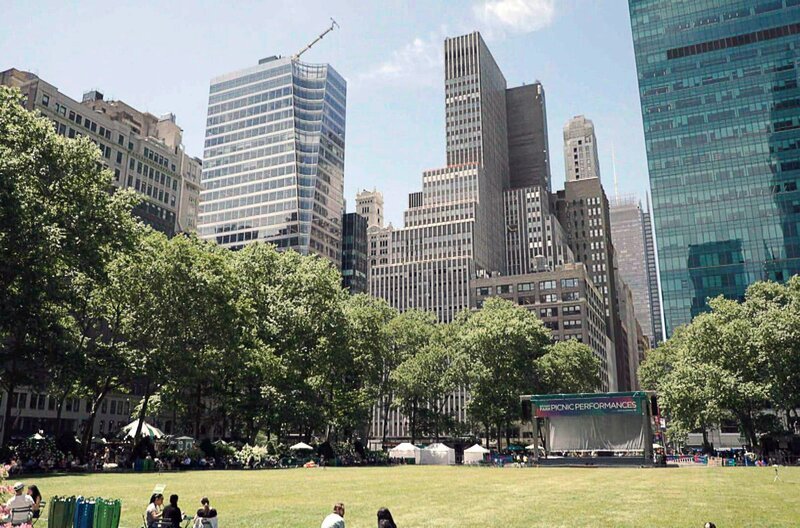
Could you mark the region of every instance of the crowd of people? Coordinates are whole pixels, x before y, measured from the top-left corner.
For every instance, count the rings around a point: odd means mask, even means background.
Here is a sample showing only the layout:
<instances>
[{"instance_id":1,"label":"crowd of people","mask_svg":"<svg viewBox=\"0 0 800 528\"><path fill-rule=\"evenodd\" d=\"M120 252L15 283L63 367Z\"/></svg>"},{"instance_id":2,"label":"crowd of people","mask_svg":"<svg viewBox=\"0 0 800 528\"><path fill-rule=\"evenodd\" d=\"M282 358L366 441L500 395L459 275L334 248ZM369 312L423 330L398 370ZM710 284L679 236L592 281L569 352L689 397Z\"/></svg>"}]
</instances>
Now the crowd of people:
<instances>
[{"instance_id":1,"label":"crowd of people","mask_svg":"<svg viewBox=\"0 0 800 528\"><path fill-rule=\"evenodd\" d=\"M193 517L183 513L178 504L179 498L178 494L172 494L169 499L169 505L163 508L164 496L160 493L154 493L151 497L150 501L145 511L145 521L148 528L180 528L182 522L189 520L193 520L193 528L217 528L217 511L210 507L210 502L207 497L203 497L200 502L201 506Z\"/></svg>"}]
</instances>

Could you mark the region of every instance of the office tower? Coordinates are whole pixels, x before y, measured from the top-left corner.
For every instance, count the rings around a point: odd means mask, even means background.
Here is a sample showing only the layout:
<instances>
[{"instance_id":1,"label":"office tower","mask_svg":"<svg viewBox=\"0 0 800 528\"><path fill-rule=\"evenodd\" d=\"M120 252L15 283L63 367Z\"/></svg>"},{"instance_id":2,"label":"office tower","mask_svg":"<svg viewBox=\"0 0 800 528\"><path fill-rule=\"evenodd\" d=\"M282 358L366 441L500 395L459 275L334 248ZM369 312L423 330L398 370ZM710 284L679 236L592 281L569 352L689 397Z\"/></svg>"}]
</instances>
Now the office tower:
<instances>
[{"instance_id":1,"label":"office tower","mask_svg":"<svg viewBox=\"0 0 800 528\"><path fill-rule=\"evenodd\" d=\"M566 234L557 219L550 203L550 196L545 187L529 187L508 190L503 193L506 228L506 246L508 270L508 275L517 275L543 271L553 271L560 265L574 262L573 253L569 246Z\"/></svg>"},{"instance_id":2,"label":"office tower","mask_svg":"<svg viewBox=\"0 0 800 528\"><path fill-rule=\"evenodd\" d=\"M551 183L545 97L545 92L541 83L537 81L533 84L507 89L506 94L506 105L510 188L543 187L551 193Z\"/></svg>"},{"instance_id":3,"label":"office tower","mask_svg":"<svg viewBox=\"0 0 800 528\"><path fill-rule=\"evenodd\" d=\"M622 196L611 199L610 212L611 233L615 252L616 263L620 274L632 293L636 317L642 326L653 348L658 341L661 333L656 331L656 322L654 317L658 317L658 326L660 330L660 306L655 269L655 258L652 237L648 232L649 223L649 214L643 211L640 201L632 196ZM644 218L648 215L647 222Z\"/></svg>"},{"instance_id":4,"label":"office tower","mask_svg":"<svg viewBox=\"0 0 800 528\"><path fill-rule=\"evenodd\" d=\"M344 211L343 187L345 144L346 82L330 65L305 63L293 58L268 57L257 65L211 79L202 179L204 189L201 195L200 236L232 249L257 241L269 242L281 249L293 249L303 254L318 254L330 260L338 268L341 264L341 224Z\"/></svg>"},{"instance_id":5,"label":"office tower","mask_svg":"<svg viewBox=\"0 0 800 528\"><path fill-rule=\"evenodd\" d=\"M565 182L594 178L600 178L600 169L596 138L592 121L581 115L572 118L565 125L563 129L565 173Z\"/></svg>"},{"instance_id":6,"label":"office tower","mask_svg":"<svg viewBox=\"0 0 800 528\"><path fill-rule=\"evenodd\" d=\"M341 267L342 283L343 287L353 294L358 293L367 293L368 289L367 277L368 273L367 240L367 218L358 213L345 213L343 220L342 259Z\"/></svg>"},{"instance_id":7,"label":"office tower","mask_svg":"<svg viewBox=\"0 0 800 528\"><path fill-rule=\"evenodd\" d=\"M0 73L0 84L20 89L25 99L25 107L29 110L36 110L52 121L56 133L69 138L84 136L89 138L100 148L102 164L114 173L113 186L117 188L129 188L135 190L143 199L133 212L150 226L170 236L178 232L195 232L200 189L199 184L200 160L186 154L182 142L182 130L177 126L174 114L159 117L138 110L121 101L105 100L103 94L97 91L86 92L81 102L72 99L34 74L12 68Z\"/></svg>"},{"instance_id":8,"label":"office tower","mask_svg":"<svg viewBox=\"0 0 800 528\"><path fill-rule=\"evenodd\" d=\"M602 390L607 391L613 387L610 383L605 309L602 295L594 285L583 263L563 264L553 271L508 276L496 275L476 278L470 281L470 288L475 292L471 302L472 308L479 309L486 299L495 296L507 299L536 313L550 331L553 341L575 339L589 346L601 362L601 372Z\"/></svg>"},{"instance_id":9,"label":"office tower","mask_svg":"<svg viewBox=\"0 0 800 528\"><path fill-rule=\"evenodd\" d=\"M800 54L800 3L793 1L718 0L712 3L630 0L629 4L647 151L665 320L665 337L706 309L707 298L719 295L741 300L748 285L764 278L783 282L800 271L798 180L800 169L800 122L798 115L797 61Z\"/></svg>"},{"instance_id":10,"label":"office tower","mask_svg":"<svg viewBox=\"0 0 800 528\"><path fill-rule=\"evenodd\" d=\"M619 329L616 335L615 346L625 358L624 365L625 371L623 377L618 371L618 382L627 390L638 390L638 376L639 358L638 335L641 329L636 317L633 295L631 290L619 274L619 270L615 270L615 281L617 289L616 296L617 308L619 316Z\"/></svg>"},{"instance_id":11,"label":"office tower","mask_svg":"<svg viewBox=\"0 0 800 528\"><path fill-rule=\"evenodd\" d=\"M415 308L433 312L443 321L449 321L461 310L469 308L469 279L479 270L506 271L502 191L508 186L508 155L506 117L506 81L478 32L445 40L445 90L447 167L424 171L422 192L410 194L403 228L370 229L370 292L400 310Z\"/></svg>"},{"instance_id":12,"label":"office tower","mask_svg":"<svg viewBox=\"0 0 800 528\"><path fill-rule=\"evenodd\" d=\"M608 200L599 178L593 177L585 179L566 180L564 190L559 190L554 197L557 216L565 232L576 261L584 264L595 285L604 297L608 336L614 344L616 353L617 382L619 390L628 390L630 383L627 353L622 339L617 338L621 331L615 274L615 264L614 247L612 243ZM566 165L570 166L570 160L565 160Z\"/></svg>"},{"instance_id":13,"label":"office tower","mask_svg":"<svg viewBox=\"0 0 800 528\"><path fill-rule=\"evenodd\" d=\"M363 190L357 193L356 198L356 213L366 218L368 227L383 227L384 221L384 201L382 193L374 189L373 191Z\"/></svg>"},{"instance_id":14,"label":"office tower","mask_svg":"<svg viewBox=\"0 0 800 528\"><path fill-rule=\"evenodd\" d=\"M648 276L650 297L651 319L654 342L651 346L656 346L664 340L661 303L661 291L658 278L657 259L655 250L656 246L655 244L651 216L651 208L649 195L648 193L647 200L648 209L643 212L643 222L645 234L645 255L647 259Z\"/></svg>"}]
</instances>

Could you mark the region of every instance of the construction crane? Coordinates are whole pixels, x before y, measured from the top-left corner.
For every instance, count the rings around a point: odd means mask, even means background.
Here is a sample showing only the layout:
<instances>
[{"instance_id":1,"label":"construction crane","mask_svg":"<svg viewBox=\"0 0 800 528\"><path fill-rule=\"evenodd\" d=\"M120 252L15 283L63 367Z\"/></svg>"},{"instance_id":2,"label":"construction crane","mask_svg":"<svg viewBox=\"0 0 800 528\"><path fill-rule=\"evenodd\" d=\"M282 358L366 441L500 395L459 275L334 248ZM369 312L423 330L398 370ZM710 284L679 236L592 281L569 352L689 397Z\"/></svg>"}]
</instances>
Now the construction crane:
<instances>
[{"instance_id":1,"label":"construction crane","mask_svg":"<svg viewBox=\"0 0 800 528\"><path fill-rule=\"evenodd\" d=\"M318 37L299 52L292 56L292 60L297 60L301 55L307 51L325 36L335 28L339 27L338 23L331 17L331 26L318 36Z\"/></svg>"}]
</instances>

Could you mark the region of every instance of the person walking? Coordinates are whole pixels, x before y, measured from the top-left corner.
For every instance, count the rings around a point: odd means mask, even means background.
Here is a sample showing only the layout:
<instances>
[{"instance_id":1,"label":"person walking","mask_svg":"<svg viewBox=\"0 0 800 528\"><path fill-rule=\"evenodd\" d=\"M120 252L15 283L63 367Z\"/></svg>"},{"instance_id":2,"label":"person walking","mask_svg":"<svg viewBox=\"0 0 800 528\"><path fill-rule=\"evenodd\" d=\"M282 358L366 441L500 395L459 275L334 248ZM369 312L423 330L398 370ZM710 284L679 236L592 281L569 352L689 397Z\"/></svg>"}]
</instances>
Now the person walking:
<instances>
[{"instance_id":1,"label":"person walking","mask_svg":"<svg viewBox=\"0 0 800 528\"><path fill-rule=\"evenodd\" d=\"M397 528L392 516L391 512L386 508L380 508L377 512L378 528Z\"/></svg>"},{"instance_id":2,"label":"person walking","mask_svg":"<svg viewBox=\"0 0 800 528\"><path fill-rule=\"evenodd\" d=\"M344 504L338 501L333 507L333 512L330 514L322 521L321 528L345 528L345 520L344 522L345 509Z\"/></svg>"}]
</instances>

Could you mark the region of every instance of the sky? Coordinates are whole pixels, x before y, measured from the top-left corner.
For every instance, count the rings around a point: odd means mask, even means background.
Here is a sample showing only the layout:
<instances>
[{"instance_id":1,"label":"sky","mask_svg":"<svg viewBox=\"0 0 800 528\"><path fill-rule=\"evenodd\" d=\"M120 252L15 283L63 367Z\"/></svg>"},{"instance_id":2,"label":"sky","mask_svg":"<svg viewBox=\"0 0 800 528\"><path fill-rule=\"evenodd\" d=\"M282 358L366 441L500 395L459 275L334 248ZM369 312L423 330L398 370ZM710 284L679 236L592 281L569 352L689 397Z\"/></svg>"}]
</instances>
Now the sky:
<instances>
[{"instance_id":1,"label":"sky","mask_svg":"<svg viewBox=\"0 0 800 528\"><path fill-rule=\"evenodd\" d=\"M217 1L40 1L4 0L0 20L0 71L12 67L33 72L75 100L91 88L156 115L172 112L184 131L183 140L188 153L202 157L210 78L256 64L261 57L294 54L330 25L331 16L340 26L302 56L304 61L331 64L348 82L346 129L345 192L348 210L353 210L356 191L375 188L384 192L386 220L401 226L408 193L421 189L422 170L445 165L443 38L479 30L511 87L539 80L545 87L553 189L564 188L562 125L573 116L582 114L594 121L599 151L602 181L609 197L614 196L614 166L620 194L636 194L643 200L649 184L629 17L626 0L285 0L221 2Z\"/></svg>"}]
</instances>

